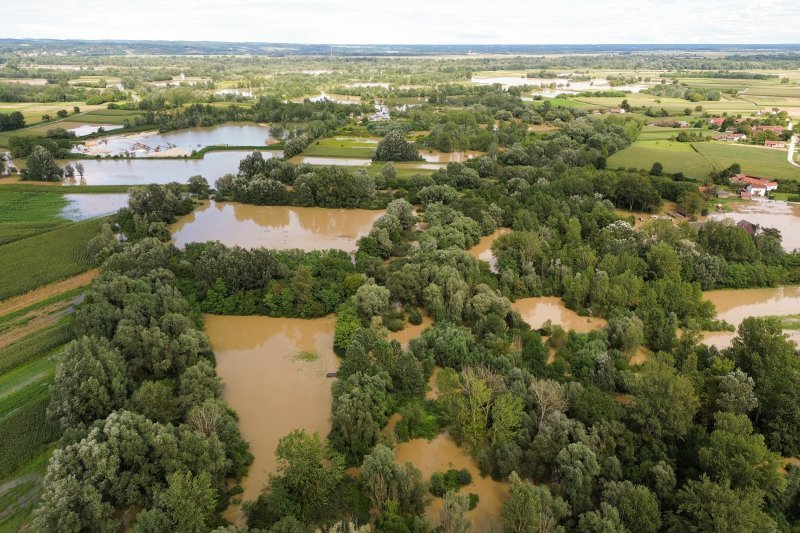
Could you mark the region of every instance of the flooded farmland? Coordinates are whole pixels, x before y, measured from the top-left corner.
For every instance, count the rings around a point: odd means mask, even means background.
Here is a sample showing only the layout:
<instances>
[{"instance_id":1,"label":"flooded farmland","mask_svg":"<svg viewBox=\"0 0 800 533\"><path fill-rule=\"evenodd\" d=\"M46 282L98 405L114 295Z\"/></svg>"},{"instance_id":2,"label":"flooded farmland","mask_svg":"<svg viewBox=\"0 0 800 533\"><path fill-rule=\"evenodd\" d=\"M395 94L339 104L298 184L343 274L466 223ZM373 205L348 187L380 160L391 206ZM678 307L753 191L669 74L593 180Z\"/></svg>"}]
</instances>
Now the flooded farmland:
<instances>
[{"instance_id":1,"label":"flooded farmland","mask_svg":"<svg viewBox=\"0 0 800 533\"><path fill-rule=\"evenodd\" d=\"M264 247L272 249L293 249L314 250L335 248L351 252L356 250L356 241L370 231L374 222L384 213L379 210L337 209L250 205L231 202L221 203L210 201L170 227L176 246L182 247L189 242L203 242L215 239L229 246L235 245L248 248Z\"/></svg>"},{"instance_id":2,"label":"flooded farmland","mask_svg":"<svg viewBox=\"0 0 800 533\"><path fill-rule=\"evenodd\" d=\"M601 318L593 318L580 316L572 310L566 308L562 300L557 297L534 297L520 299L512 304L512 308L520 313L523 320L535 329L542 327L548 320L555 324L559 324L566 330L574 330L581 333L586 333L594 329L606 326L606 321Z\"/></svg>"},{"instance_id":3,"label":"flooded farmland","mask_svg":"<svg viewBox=\"0 0 800 533\"><path fill-rule=\"evenodd\" d=\"M73 221L77 221L104 215L112 214L121 208L127 206L128 194L68 194L63 197L70 203L61 210L60 217Z\"/></svg>"},{"instance_id":4,"label":"flooded farmland","mask_svg":"<svg viewBox=\"0 0 800 533\"><path fill-rule=\"evenodd\" d=\"M154 132L147 132L109 136L88 141L73 148L72 152L93 155L114 155L129 154L139 157L175 156L188 155L194 150L199 150L208 146L224 145L233 146L266 146L270 138L270 131L267 126L252 124L225 124L209 127L189 128L162 133Z\"/></svg>"},{"instance_id":5,"label":"flooded farmland","mask_svg":"<svg viewBox=\"0 0 800 533\"><path fill-rule=\"evenodd\" d=\"M395 459L400 465L411 461L422 473L423 479L428 480L434 472L441 472L450 469L467 469L472 476L472 483L460 489L465 493L475 493L480 497L477 507L467 513L473 524L473 531L490 531L493 524L499 531L502 504L508 497L509 486L507 482L498 482L488 477L482 479L475 459L458 447L449 434L440 434L434 440L415 439L399 444L395 449ZM436 498L426 507L426 515L432 527L438 526L440 522L440 512L443 505L443 498Z\"/></svg>"},{"instance_id":6,"label":"flooded farmland","mask_svg":"<svg viewBox=\"0 0 800 533\"><path fill-rule=\"evenodd\" d=\"M326 373L337 371L338 361L332 350L335 317L330 317L310 320L260 317L214 316L206 315L204 324L217 360L217 372L224 385L223 399L237 412L242 437L249 442L254 461L242 484L242 500L252 500L257 497L267 481L269 474L276 471L275 450L279 439L295 429L301 428L311 433L317 432L324 438L330 430L331 380L325 377ZM229 508L225 517L241 524L243 518L238 508ZM314 360L297 356L302 352L317 354Z\"/></svg>"},{"instance_id":7,"label":"flooded farmland","mask_svg":"<svg viewBox=\"0 0 800 533\"><path fill-rule=\"evenodd\" d=\"M786 202L762 199L748 202L740 202L729 204L735 210L730 213L723 213L713 214L708 217L716 220L729 219L736 223L743 219L766 228L775 228L781 232L783 248L787 251L791 251L800 247L800 206Z\"/></svg>"},{"instance_id":8,"label":"flooded farmland","mask_svg":"<svg viewBox=\"0 0 800 533\"><path fill-rule=\"evenodd\" d=\"M490 264L491 271L497 273L497 262L492 252L491 248L495 240L501 236L509 233L513 230L509 228L499 228L491 234L486 236L483 236L475 246L467 250L469 254L477 259L485 261Z\"/></svg>"},{"instance_id":9,"label":"flooded farmland","mask_svg":"<svg viewBox=\"0 0 800 533\"><path fill-rule=\"evenodd\" d=\"M325 166L335 165L338 166L368 166L372 163L371 159L357 158L335 157L313 156L295 156L290 161L297 164L307 164Z\"/></svg>"},{"instance_id":10,"label":"flooded farmland","mask_svg":"<svg viewBox=\"0 0 800 533\"><path fill-rule=\"evenodd\" d=\"M142 185L154 183L163 184L171 182L187 183L189 177L196 175L203 175L212 186L217 179L225 174L238 172L239 162L253 151L239 150L215 151L207 153L201 159L159 159L155 158L123 159L88 159L79 161L84 165L84 175L82 179L78 176L73 180L65 180L65 184L79 183L83 185ZM264 158L281 157L283 153L265 150L261 152ZM58 160L59 164L63 167L67 164L75 165L76 161Z\"/></svg>"},{"instance_id":11,"label":"flooded farmland","mask_svg":"<svg viewBox=\"0 0 800 533\"><path fill-rule=\"evenodd\" d=\"M736 289L709 291L703 293L703 299L713 302L717 310L718 317L738 327L744 319L751 316L760 317L796 314L800 313L800 286L787 286L783 287L734 290ZM723 331L721 332L704 332L703 337L704 343L722 348L727 348L737 333ZM796 341L800 341L800 331L792 330L785 332Z\"/></svg>"},{"instance_id":12,"label":"flooded farmland","mask_svg":"<svg viewBox=\"0 0 800 533\"><path fill-rule=\"evenodd\" d=\"M439 163L462 162L484 155L484 152L472 151L442 152L431 150L424 150L420 152L421 157L427 162L432 163Z\"/></svg>"}]
</instances>

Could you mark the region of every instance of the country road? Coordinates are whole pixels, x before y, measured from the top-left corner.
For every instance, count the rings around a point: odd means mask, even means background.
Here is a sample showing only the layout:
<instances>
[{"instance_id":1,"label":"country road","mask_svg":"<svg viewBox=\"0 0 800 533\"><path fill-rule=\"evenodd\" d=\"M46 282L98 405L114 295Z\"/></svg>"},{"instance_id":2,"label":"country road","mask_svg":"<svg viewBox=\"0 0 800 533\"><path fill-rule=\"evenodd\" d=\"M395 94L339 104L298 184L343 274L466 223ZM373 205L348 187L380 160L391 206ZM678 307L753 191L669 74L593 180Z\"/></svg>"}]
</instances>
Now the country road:
<instances>
[{"instance_id":1,"label":"country road","mask_svg":"<svg viewBox=\"0 0 800 533\"><path fill-rule=\"evenodd\" d=\"M788 145L787 159L790 164L796 167L800 167L800 165L794 161L794 153L796 146L798 138L797 136L792 136L789 146Z\"/></svg>"}]
</instances>

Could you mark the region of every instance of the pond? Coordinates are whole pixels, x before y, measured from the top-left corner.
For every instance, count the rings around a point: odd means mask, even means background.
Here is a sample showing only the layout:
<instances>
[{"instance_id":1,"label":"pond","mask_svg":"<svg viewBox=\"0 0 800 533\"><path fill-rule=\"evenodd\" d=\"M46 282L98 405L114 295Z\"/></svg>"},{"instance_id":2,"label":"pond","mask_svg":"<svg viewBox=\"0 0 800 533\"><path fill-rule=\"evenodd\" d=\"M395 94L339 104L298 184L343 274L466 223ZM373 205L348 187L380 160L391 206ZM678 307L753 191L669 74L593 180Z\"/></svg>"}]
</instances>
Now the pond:
<instances>
[{"instance_id":1,"label":"pond","mask_svg":"<svg viewBox=\"0 0 800 533\"><path fill-rule=\"evenodd\" d=\"M717 310L718 318L725 320L738 327L745 318L752 316L758 317L800 314L800 286L785 286L785 287L736 290L732 289L709 291L703 292L703 299L713 302ZM727 348L737 333L724 331L722 332L703 332L703 343L721 348ZM786 330L787 334L796 341L800 341L800 330Z\"/></svg>"},{"instance_id":2,"label":"pond","mask_svg":"<svg viewBox=\"0 0 800 533\"><path fill-rule=\"evenodd\" d=\"M276 471L275 450L279 439L296 429L304 429L310 433L317 432L324 438L330 430L330 418L332 397L331 388L332 380L325 377L327 372L335 372L338 368L338 361L332 349L335 318L331 316L312 320L259 317L219 316L205 315L205 325L217 362L216 370L224 385L223 398L239 416L239 426L243 438L249 442L254 461L242 483L243 490L242 500L253 500L258 497L270 474ZM225 512L225 517L241 524L243 515L236 505ZM300 354L316 354L317 358L301 357Z\"/></svg>"},{"instance_id":3,"label":"pond","mask_svg":"<svg viewBox=\"0 0 800 533\"><path fill-rule=\"evenodd\" d=\"M161 133L153 131L110 136L92 140L74 147L72 152L93 155L117 155L129 153L138 157L179 156L191 154L192 150L199 150L205 147L218 145L239 146L266 146L270 138L270 130L267 126L255 124L224 124L210 127L201 127L184 129Z\"/></svg>"},{"instance_id":4,"label":"pond","mask_svg":"<svg viewBox=\"0 0 800 533\"><path fill-rule=\"evenodd\" d=\"M560 324L566 331L573 330L582 333L586 333L592 330L606 326L606 321L601 318L593 318L580 316L572 310L566 308L562 300L557 297L534 297L520 299L512 303L512 308L520 313L522 319L534 329L540 329L548 320L555 324Z\"/></svg>"},{"instance_id":5,"label":"pond","mask_svg":"<svg viewBox=\"0 0 800 533\"><path fill-rule=\"evenodd\" d=\"M89 185L144 185L154 183L164 184L171 182L187 183L189 177L196 175L203 175L212 187L217 179L225 174L238 172L239 162L253 151L239 150L230 151L214 151L206 153L202 159L160 159L152 158L130 159L89 159L80 161L84 167L84 176L82 180L77 176L75 181L65 181L65 184L79 183ZM263 158L281 157L283 153L274 151L262 151ZM59 160L58 163L63 167L70 163L74 168L77 161Z\"/></svg>"},{"instance_id":6,"label":"pond","mask_svg":"<svg viewBox=\"0 0 800 533\"><path fill-rule=\"evenodd\" d=\"M709 215L709 218L714 220L729 219L736 223L743 219L766 228L774 228L780 231L782 238L782 246L787 251L791 251L800 247L800 205L765 199L727 204L733 209L733 213L717 213Z\"/></svg>"},{"instance_id":7,"label":"pond","mask_svg":"<svg viewBox=\"0 0 800 533\"><path fill-rule=\"evenodd\" d=\"M63 208L59 215L60 217L75 221L111 214L126 206L128 201L128 194L67 194L63 196L70 203Z\"/></svg>"},{"instance_id":8,"label":"pond","mask_svg":"<svg viewBox=\"0 0 800 533\"><path fill-rule=\"evenodd\" d=\"M370 232L373 224L384 212L380 210L335 209L276 206L259 206L235 203L209 201L170 227L175 245L182 248L187 242L201 242L217 240L229 246L235 245L247 248L263 247L273 249L291 249L298 248L304 250L339 249L351 252L356 251L356 240Z\"/></svg>"},{"instance_id":9,"label":"pond","mask_svg":"<svg viewBox=\"0 0 800 533\"><path fill-rule=\"evenodd\" d=\"M508 496L509 486L508 482L498 482L488 477L482 478L475 460L457 445L449 434L441 434L432 440L414 439L397 445L395 449L395 461L400 464L411 462L422 472L423 479L428 480L434 472L443 472L453 468L458 470L467 469L472 476L472 483L460 489L464 493L476 493L479 497L479 501L475 509L467 513L473 524L473 531L481 531L500 530L502 505ZM440 523L440 514L443 503L443 498L434 498L426 508L426 515L431 526L436 528Z\"/></svg>"},{"instance_id":10,"label":"pond","mask_svg":"<svg viewBox=\"0 0 800 533\"><path fill-rule=\"evenodd\" d=\"M123 128L123 125L99 124L85 124L80 126L69 128L68 131L73 132L76 137L80 137L92 134L97 132L102 127L105 131L109 131Z\"/></svg>"},{"instance_id":11,"label":"pond","mask_svg":"<svg viewBox=\"0 0 800 533\"><path fill-rule=\"evenodd\" d=\"M495 240L502 235L509 234L512 230L509 228L499 228L491 234L486 236L483 236L475 246L467 250L469 254L477 259L485 261L489 263L492 272L497 273L497 262L492 252L491 248Z\"/></svg>"}]
</instances>

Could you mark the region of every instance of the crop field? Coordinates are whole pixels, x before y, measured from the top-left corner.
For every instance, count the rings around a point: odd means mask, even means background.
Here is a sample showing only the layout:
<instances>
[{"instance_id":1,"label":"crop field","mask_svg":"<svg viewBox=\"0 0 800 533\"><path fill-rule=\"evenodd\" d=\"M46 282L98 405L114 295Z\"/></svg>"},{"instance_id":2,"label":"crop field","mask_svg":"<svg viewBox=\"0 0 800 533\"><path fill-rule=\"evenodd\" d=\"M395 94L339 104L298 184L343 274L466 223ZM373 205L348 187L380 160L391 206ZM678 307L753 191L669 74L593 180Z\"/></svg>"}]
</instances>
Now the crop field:
<instances>
[{"instance_id":1,"label":"crop field","mask_svg":"<svg viewBox=\"0 0 800 533\"><path fill-rule=\"evenodd\" d=\"M74 106L78 106L83 112L99 109L106 107L101 105L88 105L83 102L67 102L45 103L8 103L4 102L0 104L0 113L10 113L14 111L20 111L25 119L26 124L33 125L40 122L43 115L48 114L55 118L57 111L64 109L71 113Z\"/></svg>"},{"instance_id":2,"label":"crop field","mask_svg":"<svg viewBox=\"0 0 800 533\"><path fill-rule=\"evenodd\" d=\"M72 333L69 319L63 319L59 323L52 327L40 330L5 348L0 351L0 374L7 372L36 360L64 344L70 340Z\"/></svg>"},{"instance_id":3,"label":"crop field","mask_svg":"<svg viewBox=\"0 0 800 533\"><path fill-rule=\"evenodd\" d=\"M15 438L6 438L0 439L0 479L4 478L16 470L41 452L44 447L59 437L58 427L47 420L46 409L50 398L46 382L27 387L20 392L12 395L9 400L3 400L0 413L0 435L13 435Z\"/></svg>"},{"instance_id":4,"label":"crop field","mask_svg":"<svg viewBox=\"0 0 800 533\"><path fill-rule=\"evenodd\" d=\"M639 135L639 140L644 141L667 140L678 135L680 132L699 134L706 136L715 134L716 133L706 128L679 128L657 127L646 126Z\"/></svg>"},{"instance_id":5,"label":"crop field","mask_svg":"<svg viewBox=\"0 0 800 533\"><path fill-rule=\"evenodd\" d=\"M123 124L126 119L132 121L135 117L140 115L140 113L136 111L109 109L102 108L86 113L80 115L80 120L82 123L95 124L112 124L119 125Z\"/></svg>"},{"instance_id":6,"label":"crop field","mask_svg":"<svg viewBox=\"0 0 800 533\"><path fill-rule=\"evenodd\" d=\"M3 272L4 283L0 287L0 300L28 291L45 284L88 270L92 266L86 251L87 242L96 235L102 223L102 219L92 219L71 224L28 238L0 246L0 272Z\"/></svg>"}]
</instances>

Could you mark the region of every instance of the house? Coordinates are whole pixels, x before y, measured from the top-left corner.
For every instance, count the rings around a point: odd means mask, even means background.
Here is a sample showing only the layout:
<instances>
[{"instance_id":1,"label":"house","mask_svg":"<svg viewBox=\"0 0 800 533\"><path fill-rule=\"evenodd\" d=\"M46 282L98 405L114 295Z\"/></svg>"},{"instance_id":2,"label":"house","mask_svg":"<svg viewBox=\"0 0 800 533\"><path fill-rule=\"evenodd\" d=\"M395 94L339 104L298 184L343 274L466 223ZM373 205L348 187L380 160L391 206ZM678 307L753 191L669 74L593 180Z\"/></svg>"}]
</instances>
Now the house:
<instances>
[{"instance_id":1,"label":"house","mask_svg":"<svg viewBox=\"0 0 800 533\"><path fill-rule=\"evenodd\" d=\"M766 196L767 193L778 188L778 183L762 177L751 176L741 173L731 177L731 183L739 186L752 196Z\"/></svg>"},{"instance_id":2,"label":"house","mask_svg":"<svg viewBox=\"0 0 800 533\"><path fill-rule=\"evenodd\" d=\"M742 219L736 225L740 228L744 229L748 234L752 236L756 233L756 226L752 223L746 220Z\"/></svg>"},{"instance_id":3,"label":"house","mask_svg":"<svg viewBox=\"0 0 800 533\"><path fill-rule=\"evenodd\" d=\"M787 145L785 141L779 141L767 140L764 142L764 146L770 148L774 148L785 149Z\"/></svg>"},{"instance_id":4,"label":"house","mask_svg":"<svg viewBox=\"0 0 800 533\"><path fill-rule=\"evenodd\" d=\"M721 117L717 117L719 118L711 118L707 119L707 122L711 125L717 127L721 127L724 123L726 119Z\"/></svg>"},{"instance_id":5,"label":"house","mask_svg":"<svg viewBox=\"0 0 800 533\"><path fill-rule=\"evenodd\" d=\"M775 125L759 125L757 126L753 126L751 130L754 133L766 132L770 132L776 135L780 135L783 134L785 128L783 126Z\"/></svg>"},{"instance_id":6,"label":"house","mask_svg":"<svg viewBox=\"0 0 800 533\"><path fill-rule=\"evenodd\" d=\"M746 140L747 136L745 134L737 133L726 133L726 134L714 136L713 140L717 141L736 142Z\"/></svg>"}]
</instances>

